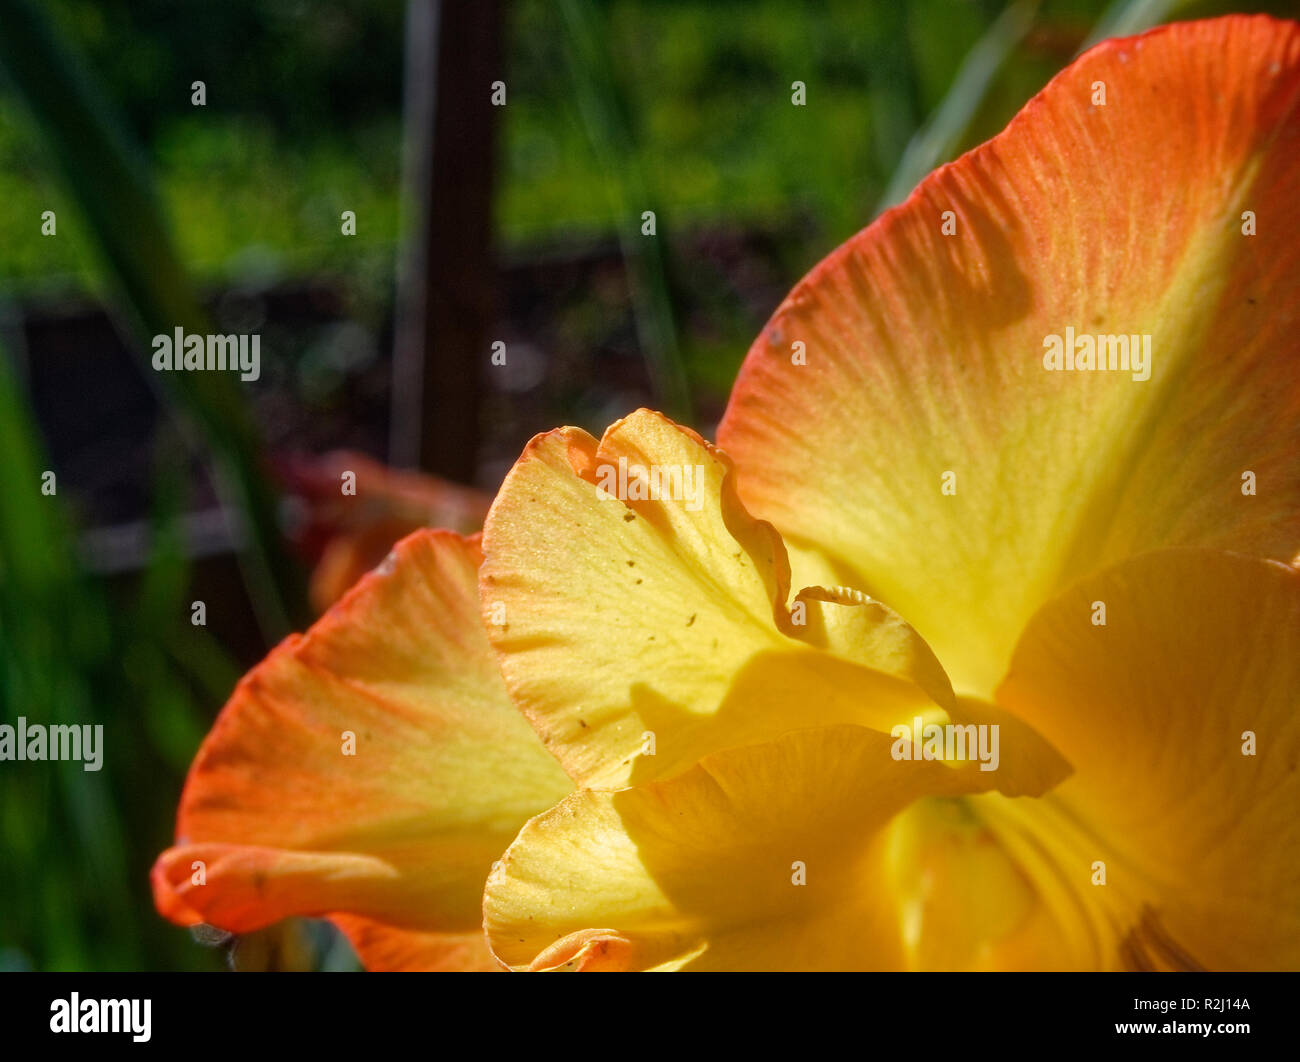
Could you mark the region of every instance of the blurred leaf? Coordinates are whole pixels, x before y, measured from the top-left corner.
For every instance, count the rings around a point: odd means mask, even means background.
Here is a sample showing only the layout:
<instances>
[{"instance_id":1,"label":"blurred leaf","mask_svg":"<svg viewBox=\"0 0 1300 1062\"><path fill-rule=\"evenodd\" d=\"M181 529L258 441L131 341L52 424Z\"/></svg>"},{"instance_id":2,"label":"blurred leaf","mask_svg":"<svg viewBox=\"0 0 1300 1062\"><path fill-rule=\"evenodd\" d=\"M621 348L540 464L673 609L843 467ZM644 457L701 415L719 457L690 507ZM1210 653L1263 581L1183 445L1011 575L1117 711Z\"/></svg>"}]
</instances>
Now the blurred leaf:
<instances>
[{"instance_id":1,"label":"blurred leaf","mask_svg":"<svg viewBox=\"0 0 1300 1062\"><path fill-rule=\"evenodd\" d=\"M150 336L171 333L176 326L201 335L210 330L165 226L142 159L103 95L62 41L42 11L27 0L0 0L0 62L23 98L77 202L115 281L133 313L138 350L148 349ZM230 373L153 373L150 365L147 376L158 376L207 442L213 455L217 481L233 512L240 514L244 544L241 560L250 595L269 642L308 620L304 580L284 549L277 526L274 494L261 472L258 437L239 394L237 382Z\"/></svg>"},{"instance_id":2,"label":"blurred leaf","mask_svg":"<svg viewBox=\"0 0 1300 1062\"><path fill-rule=\"evenodd\" d=\"M6 353L0 349L0 446L5 504L0 505L0 720L13 725L21 715L36 724L103 725L101 769L88 772L79 761L7 764L0 781L0 963L52 970L131 969L162 963L171 967L211 966L211 958L190 947L184 934L154 918L148 902L148 865L171 835L173 810L183 774L206 725L181 665L198 666L205 654L217 654L218 666L200 665L216 674L223 657L206 631L192 630L176 600L184 589L173 559L162 549L154 575L145 577L138 609L122 608L80 567L61 492L48 497L41 492L41 473L50 468ZM236 677L227 661L215 688L204 693L207 701L224 700ZM164 521L180 495L165 488L158 516Z\"/></svg>"},{"instance_id":3,"label":"blurred leaf","mask_svg":"<svg viewBox=\"0 0 1300 1062\"><path fill-rule=\"evenodd\" d=\"M58 495L43 495L41 475L47 468L6 354L0 350L0 452L4 453L5 503L0 509L0 719L13 726L21 715L34 723L82 724L92 722L92 694L86 673L104 659L109 643L107 613L97 595L78 577L73 544ZM0 834L6 858L0 862L0 944L31 935L48 925L55 932L46 939L46 965L73 966L84 962L91 945L73 899L80 894L94 894L98 917L127 923L124 831L104 771L84 771L82 762L57 762L38 772L12 766L0 774ZM126 961L130 939L112 936L104 942L115 961ZM44 886L36 889L26 875L41 873ZM105 726L105 742L114 728Z\"/></svg>"}]
</instances>

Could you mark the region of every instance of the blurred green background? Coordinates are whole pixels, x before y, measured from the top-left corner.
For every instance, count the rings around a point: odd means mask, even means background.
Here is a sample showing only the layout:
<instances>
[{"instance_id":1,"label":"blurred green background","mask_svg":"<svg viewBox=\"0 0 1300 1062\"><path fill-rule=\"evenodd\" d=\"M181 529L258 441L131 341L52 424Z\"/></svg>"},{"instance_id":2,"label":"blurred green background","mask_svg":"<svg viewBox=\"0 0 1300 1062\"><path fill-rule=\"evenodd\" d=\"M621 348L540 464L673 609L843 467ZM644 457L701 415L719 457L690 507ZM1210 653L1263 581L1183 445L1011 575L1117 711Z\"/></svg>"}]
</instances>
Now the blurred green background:
<instances>
[{"instance_id":1,"label":"blurred green background","mask_svg":"<svg viewBox=\"0 0 1300 1062\"><path fill-rule=\"evenodd\" d=\"M0 721L103 722L106 732L105 769L90 774L74 763L0 763L0 969L351 968L348 947L321 923L298 923L236 942L173 928L153 912L146 874L169 840L181 784L197 745L240 674L285 632L311 618L302 589L310 554L292 555L284 531L297 511L268 474L278 458L347 447L387 459L395 299L401 228L405 5L364 0L196 3L179 0L2 0L0 29ZM937 165L993 134L1090 40L1167 21L1248 9L1287 14L1287 4L990 0L602 0L507 0L501 25L508 104L500 111L492 202L496 288L494 334L508 337L524 368L483 395L481 437L468 441L475 485L491 490L529 435L565 422L597 431L640 403L683 412L710 434L747 345L796 279ZM140 337L203 318L262 330L265 379L246 391L197 381L155 394ZM655 209L660 230L649 246L629 244L643 209ZM193 628L188 603L200 597L218 619ZM357 236L340 238L340 211L356 211ZM40 494L42 471L57 473L58 495ZM207 106L191 105L192 81L207 83ZM57 237L41 236L41 214L55 211ZM791 105L793 81L806 84L806 106Z\"/></svg>"}]
</instances>

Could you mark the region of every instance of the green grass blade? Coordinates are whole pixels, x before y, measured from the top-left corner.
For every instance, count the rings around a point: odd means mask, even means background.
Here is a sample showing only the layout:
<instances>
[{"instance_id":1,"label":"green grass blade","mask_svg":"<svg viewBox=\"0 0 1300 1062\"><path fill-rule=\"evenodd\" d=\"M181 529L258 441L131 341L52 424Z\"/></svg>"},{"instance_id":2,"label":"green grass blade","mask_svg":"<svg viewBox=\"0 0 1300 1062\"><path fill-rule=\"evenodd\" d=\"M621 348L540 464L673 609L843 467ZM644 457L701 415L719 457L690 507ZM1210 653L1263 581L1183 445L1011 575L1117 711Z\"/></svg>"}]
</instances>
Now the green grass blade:
<instances>
[{"instance_id":1,"label":"green grass blade","mask_svg":"<svg viewBox=\"0 0 1300 1062\"><path fill-rule=\"evenodd\" d=\"M1185 5L1186 0L1114 0L1098 21L1081 50L1085 50L1108 38L1129 36L1143 31L1167 20L1181 7Z\"/></svg>"},{"instance_id":2,"label":"green grass blade","mask_svg":"<svg viewBox=\"0 0 1300 1062\"><path fill-rule=\"evenodd\" d=\"M562 0L560 7L566 27L568 64L579 110L593 148L607 175L619 217L619 235L627 270L638 335L657 405L672 418L689 424L693 418L692 402L680 348L666 276L664 215L652 201L628 130L625 105L607 45L607 31L589 0ZM643 236L639 228L642 211L655 210L656 236Z\"/></svg>"},{"instance_id":3,"label":"green grass blade","mask_svg":"<svg viewBox=\"0 0 1300 1062\"><path fill-rule=\"evenodd\" d=\"M972 49L958 71L948 92L932 116L910 141L877 208L877 213L903 201L923 178L938 166L954 157L993 81L1033 24L1039 0L1017 0L1003 11Z\"/></svg>"}]
</instances>

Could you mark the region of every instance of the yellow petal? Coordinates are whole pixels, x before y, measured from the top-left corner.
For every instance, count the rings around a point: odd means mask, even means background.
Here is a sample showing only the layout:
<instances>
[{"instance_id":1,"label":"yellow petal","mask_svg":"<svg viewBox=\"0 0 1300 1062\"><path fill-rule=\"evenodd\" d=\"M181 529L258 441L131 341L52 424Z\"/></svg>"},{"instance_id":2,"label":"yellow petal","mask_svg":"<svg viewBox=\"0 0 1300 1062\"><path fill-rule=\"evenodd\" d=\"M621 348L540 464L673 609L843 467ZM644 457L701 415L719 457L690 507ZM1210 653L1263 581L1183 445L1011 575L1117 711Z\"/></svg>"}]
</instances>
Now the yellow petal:
<instances>
[{"instance_id":1,"label":"yellow petal","mask_svg":"<svg viewBox=\"0 0 1300 1062\"><path fill-rule=\"evenodd\" d=\"M1065 970L1090 968L1095 955L1074 931L1075 911L1061 908L1041 875L1042 866L1019 849L1007 846L1005 832L990 824L983 801L996 798L976 796L956 799L930 798L919 800L900 813L889 826L884 868L901 916L906 966L914 970Z\"/></svg>"},{"instance_id":2,"label":"yellow petal","mask_svg":"<svg viewBox=\"0 0 1300 1062\"><path fill-rule=\"evenodd\" d=\"M513 968L560 968L597 962L609 967L762 970L903 968L906 964L900 913L885 860L885 825L915 798L953 795L987 789L991 774L936 762L894 760L891 737L853 725L794 732L769 743L716 753L673 778L615 792L582 790L528 824L491 874L484 898L485 925L494 954Z\"/></svg>"},{"instance_id":3,"label":"yellow petal","mask_svg":"<svg viewBox=\"0 0 1300 1062\"><path fill-rule=\"evenodd\" d=\"M573 428L535 438L505 481L486 523L480 587L484 616L511 695L573 778L581 785L611 787L668 775L721 748L760 741L795 728L851 721L884 729L952 702L951 686L927 645L891 611L848 590L809 588L788 609L789 567L782 544L770 526L750 518L735 498L730 461L723 454L658 414L641 411L611 427L600 442ZM620 490L618 480L633 481L639 468L665 482L670 469L691 489L644 498Z\"/></svg>"},{"instance_id":4,"label":"yellow petal","mask_svg":"<svg viewBox=\"0 0 1300 1062\"><path fill-rule=\"evenodd\" d=\"M1235 18L1162 27L1136 39L1106 42L1065 70L995 139L928 177L904 206L889 212L818 265L785 300L749 353L719 432L719 442L737 461L744 504L802 547L819 547L848 583L893 606L931 644L960 692L990 696L1020 631L1038 606L1075 578L1141 551L1169 546L1213 546L1290 561L1300 550L1300 384L1294 340L1300 286L1300 25L1264 18ZM1045 340L1075 335L1151 336L1150 372L1046 371Z\"/></svg>"},{"instance_id":5,"label":"yellow petal","mask_svg":"<svg viewBox=\"0 0 1300 1062\"><path fill-rule=\"evenodd\" d=\"M1063 845L1064 872L1111 924L1123 953L1112 964L1219 968L1300 968L1300 712L1300 573L1285 565L1223 552L1177 550L1139 557L1075 586L1044 608L1029 625L998 695L999 702L1032 724L1068 756L1076 772L1044 802L1063 826L1050 831ZM1105 862L1106 885L1093 885L1093 861Z\"/></svg>"},{"instance_id":6,"label":"yellow petal","mask_svg":"<svg viewBox=\"0 0 1300 1062\"><path fill-rule=\"evenodd\" d=\"M572 786L507 698L480 623L476 576L481 555L476 540L432 530L405 538L382 569L366 577L304 636L289 638L241 682L202 746L190 772L178 815L176 846L159 857L152 878L159 911L181 924L203 921L234 931L250 931L289 915L351 914L401 929L444 934L453 957L479 929L481 891L490 866L527 818L553 804Z\"/></svg>"}]
</instances>

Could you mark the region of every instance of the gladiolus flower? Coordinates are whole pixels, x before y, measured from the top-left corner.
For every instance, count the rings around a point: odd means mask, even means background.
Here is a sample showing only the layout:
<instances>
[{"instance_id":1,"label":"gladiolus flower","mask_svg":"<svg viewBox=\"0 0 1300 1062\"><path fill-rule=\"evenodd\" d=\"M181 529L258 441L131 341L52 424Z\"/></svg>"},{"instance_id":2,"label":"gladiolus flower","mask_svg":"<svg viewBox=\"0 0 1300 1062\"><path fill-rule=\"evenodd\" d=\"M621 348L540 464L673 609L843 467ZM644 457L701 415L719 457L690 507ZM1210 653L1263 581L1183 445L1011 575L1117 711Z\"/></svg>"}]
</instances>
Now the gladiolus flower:
<instances>
[{"instance_id":1,"label":"gladiolus flower","mask_svg":"<svg viewBox=\"0 0 1300 1062\"><path fill-rule=\"evenodd\" d=\"M302 638L288 640L242 681L198 755L181 803L176 842L154 867L155 902L166 917L244 932L294 913L335 918L372 968L661 969L1300 968L1300 570L1300 377L1295 338L1300 251L1300 26L1264 18L1235 17L1167 27L1095 48L1058 76L998 137L929 177L911 197L836 251L793 290L750 351L714 446L657 414L641 410L594 438L569 427L537 437L505 479L479 541L437 531L413 535Z\"/></svg>"}]
</instances>

